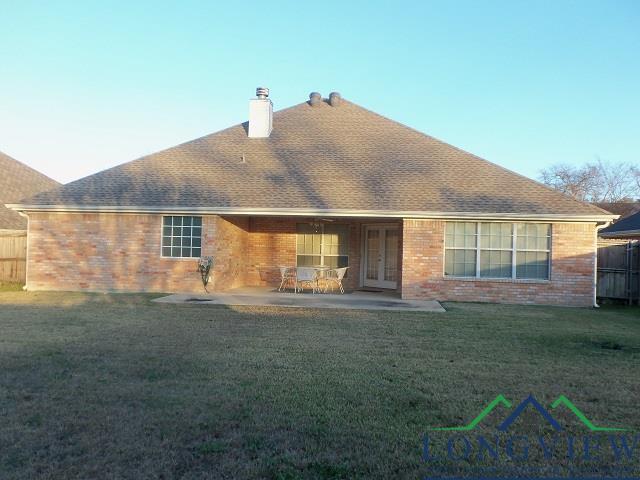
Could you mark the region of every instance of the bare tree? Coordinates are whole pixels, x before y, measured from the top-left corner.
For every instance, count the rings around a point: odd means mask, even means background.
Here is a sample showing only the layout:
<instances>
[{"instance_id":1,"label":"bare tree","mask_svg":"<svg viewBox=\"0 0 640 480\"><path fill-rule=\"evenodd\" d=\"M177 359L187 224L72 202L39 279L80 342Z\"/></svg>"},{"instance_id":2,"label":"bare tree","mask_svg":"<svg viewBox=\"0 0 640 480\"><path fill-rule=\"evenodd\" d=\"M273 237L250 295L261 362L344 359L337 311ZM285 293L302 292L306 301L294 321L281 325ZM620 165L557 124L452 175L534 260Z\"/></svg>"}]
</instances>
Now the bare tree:
<instances>
[{"instance_id":1,"label":"bare tree","mask_svg":"<svg viewBox=\"0 0 640 480\"><path fill-rule=\"evenodd\" d=\"M605 162L597 157L597 165L600 181L600 193L601 201L614 202L625 200L632 200L637 193L636 186L633 177L633 173L634 167L626 163L613 163Z\"/></svg>"},{"instance_id":2,"label":"bare tree","mask_svg":"<svg viewBox=\"0 0 640 480\"><path fill-rule=\"evenodd\" d=\"M557 190L570 195L579 200L593 202L609 202L632 201L640 196L640 168L624 162L614 163L604 161L597 157L594 162L587 163L581 166L574 166L563 164L556 164L540 172L540 180L545 184Z\"/></svg>"},{"instance_id":3,"label":"bare tree","mask_svg":"<svg viewBox=\"0 0 640 480\"><path fill-rule=\"evenodd\" d=\"M640 166L633 166L632 169L633 180L637 192L640 192Z\"/></svg>"},{"instance_id":4,"label":"bare tree","mask_svg":"<svg viewBox=\"0 0 640 480\"><path fill-rule=\"evenodd\" d=\"M587 165L579 167L563 164L556 164L540 172L540 180L545 184L563 193L570 195L579 200L588 201L594 194L597 189L597 173L592 166Z\"/></svg>"}]
</instances>

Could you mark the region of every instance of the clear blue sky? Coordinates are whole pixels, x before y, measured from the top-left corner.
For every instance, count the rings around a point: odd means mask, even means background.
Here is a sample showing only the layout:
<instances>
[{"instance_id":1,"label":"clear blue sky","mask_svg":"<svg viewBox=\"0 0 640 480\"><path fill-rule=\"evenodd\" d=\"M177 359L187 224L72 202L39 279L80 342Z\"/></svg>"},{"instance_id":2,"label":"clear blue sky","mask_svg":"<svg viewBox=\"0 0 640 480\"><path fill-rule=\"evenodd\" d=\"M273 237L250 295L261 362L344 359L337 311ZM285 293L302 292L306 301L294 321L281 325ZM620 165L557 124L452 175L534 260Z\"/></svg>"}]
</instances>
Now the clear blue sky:
<instances>
[{"instance_id":1,"label":"clear blue sky","mask_svg":"<svg viewBox=\"0 0 640 480\"><path fill-rule=\"evenodd\" d=\"M0 150L61 181L65 182L246 120L249 100L258 85L269 86L276 110L304 101L310 91L340 91L345 98L523 174L535 177L539 169L556 162L581 163L595 158L640 163L640 1L481 1L295 2L139 2L42 2L0 1Z\"/></svg>"}]
</instances>

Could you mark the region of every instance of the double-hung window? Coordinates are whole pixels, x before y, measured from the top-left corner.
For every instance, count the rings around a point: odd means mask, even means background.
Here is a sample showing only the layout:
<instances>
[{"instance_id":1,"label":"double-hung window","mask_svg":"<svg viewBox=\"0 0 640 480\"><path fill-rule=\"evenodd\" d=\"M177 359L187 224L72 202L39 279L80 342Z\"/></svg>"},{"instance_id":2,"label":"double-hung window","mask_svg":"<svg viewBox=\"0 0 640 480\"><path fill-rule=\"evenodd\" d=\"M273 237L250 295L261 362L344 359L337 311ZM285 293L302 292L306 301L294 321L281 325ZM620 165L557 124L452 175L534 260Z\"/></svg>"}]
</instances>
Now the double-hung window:
<instances>
[{"instance_id":1,"label":"double-hung window","mask_svg":"<svg viewBox=\"0 0 640 480\"><path fill-rule=\"evenodd\" d=\"M476 277L477 256L477 224L472 222L446 222L445 243L446 250L445 257L445 275L464 277Z\"/></svg>"},{"instance_id":2,"label":"double-hung window","mask_svg":"<svg viewBox=\"0 0 640 480\"><path fill-rule=\"evenodd\" d=\"M201 257L202 224L202 217L198 216L163 216L162 237L162 257L184 258Z\"/></svg>"},{"instance_id":3,"label":"double-hung window","mask_svg":"<svg viewBox=\"0 0 640 480\"><path fill-rule=\"evenodd\" d=\"M490 278L537 279L545 280L549 279L551 228L550 224L493 222L447 222L445 229L445 276L460 277Z\"/></svg>"},{"instance_id":4,"label":"double-hung window","mask_svg":"<svg viewBox=\"0 0 640 480\"><path fill-rule=\"evenodd\" d=\"M487 222L479 224L479 246L480 250L479 259L479 269L480 277L493 278L511 278L513 273L512 271L513 263L513 224L509 223L494 223Z\"/></svg>"},{"instance_id":5,"label":"double-hung window","mask_svg":"<svg viewBox=\"0 0 640 480\"><path fill-rule=\"evenodd\" d=\"M297 266L327 266L333 268L348 267L348 245L349 229L348 225L336 224L313 224L299 223L297 226Z\"/></svg>"},{"instance_id":6,"label":"double-hung window","mask_svg":"<svg viewBox=\"0 0 640 480\"><path fill-rule=\"evenodd\" d=\"M524 223L517 224L516 241L516 278L524 278L545 279L549 279L549 267L551 228L550 224L529 224Z\"/></svg>"}]
</instances>

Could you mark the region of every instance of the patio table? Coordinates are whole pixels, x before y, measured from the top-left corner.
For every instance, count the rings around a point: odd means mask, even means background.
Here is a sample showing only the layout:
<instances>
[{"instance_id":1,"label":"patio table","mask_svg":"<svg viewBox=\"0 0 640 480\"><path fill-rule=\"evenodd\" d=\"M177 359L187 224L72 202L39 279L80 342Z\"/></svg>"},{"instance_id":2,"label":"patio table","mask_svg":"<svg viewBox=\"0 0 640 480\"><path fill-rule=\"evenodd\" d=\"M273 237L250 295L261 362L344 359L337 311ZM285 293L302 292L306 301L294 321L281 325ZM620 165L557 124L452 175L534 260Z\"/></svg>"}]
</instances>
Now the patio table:
<instances>
[{"instance_id":1,"label":"patio table","mask_svg":"<svg viewBox=\"0 0 640 480\"><path fill-rule=\"evenodd\" d=\"M316 265L300 267L296 266L292 266L280 265L279 267L281 275L281 282L278 291L282 291L286 290L287 284L291 281L294 285L294 291L295 289L296 280L298 273L298 269L302 268L312 270L315 272L315 290L319 293L326 293L326 288L323 290L320 286L320 282L326 278L326 272L332 269L330 266L322 265Z\"/></svg>"},{"instance_id":2,"label":"patio table","mask_svg":"<svg viewBox=\"0 0 640 480\"><path fill-rule=\"evenodd\" d=\"M313 270L315 274L315 283L314 292L324 293L320 286L320 282L325 276L325 272L331 269L331 267L323 265L311 265L313 266L291 267L280 267L282 272L282 269L286 269L288 271L294 271L297 278L298 274L298 269L304 269ZM283 281L284 284L284 278Z\"/></svg>"}]
</instances>

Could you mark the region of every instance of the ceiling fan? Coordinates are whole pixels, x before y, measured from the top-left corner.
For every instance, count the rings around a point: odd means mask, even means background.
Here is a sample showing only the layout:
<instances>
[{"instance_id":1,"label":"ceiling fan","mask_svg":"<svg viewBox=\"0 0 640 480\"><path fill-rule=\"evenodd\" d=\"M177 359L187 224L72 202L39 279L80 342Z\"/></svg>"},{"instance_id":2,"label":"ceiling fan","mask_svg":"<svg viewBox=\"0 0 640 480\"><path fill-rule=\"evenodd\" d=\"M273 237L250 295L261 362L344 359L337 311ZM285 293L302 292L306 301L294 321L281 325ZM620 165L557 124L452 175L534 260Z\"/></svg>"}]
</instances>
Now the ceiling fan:
<instances>
[{"instance_id":1,"label":"ceiling fan","mask_svg":"<svg viewBox=\"0 0 640 480\"><path fill-rule=\"evenodd\" d=\"M323 224L325 223L329 223L334 221L334 219L326 218L314 218L313 221L309 222L310 225L314 230L317 234L321 229Z\"/></svg>"}]
</instances>

